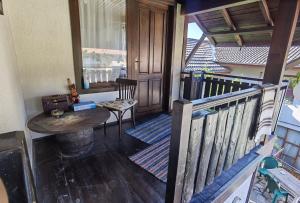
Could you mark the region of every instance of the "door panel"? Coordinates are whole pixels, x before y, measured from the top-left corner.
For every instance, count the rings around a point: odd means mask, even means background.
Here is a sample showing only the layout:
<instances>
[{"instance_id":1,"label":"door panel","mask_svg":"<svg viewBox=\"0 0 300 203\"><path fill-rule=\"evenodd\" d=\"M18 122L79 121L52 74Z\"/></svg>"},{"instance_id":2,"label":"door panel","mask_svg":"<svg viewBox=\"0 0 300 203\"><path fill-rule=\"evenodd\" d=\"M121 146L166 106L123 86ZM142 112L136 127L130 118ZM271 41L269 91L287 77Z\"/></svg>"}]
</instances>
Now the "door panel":
<instances>
[{"instance_id":1,"label":"door panel","mask_svg":"<svg viewBox=\"0 0 300 203\"><path fill-rule=\"evenodd\" d=\"M163 13L158 12L154 14L155 26L154 32L153 53L153 73L162 73L163 69L163 57L164 39L164 35L162 35L162 32L164 32L164 13Z\"/></svg>"},{"instance_id":2,"label":"door panel","mask_svg":"<svg viewBox=\"0 0 300 203\"><path fill-rule=\"evenodd\" d=\"M160 105L161 103L161 98L162 94L161 96L162 90L161 92L162 86L162 81L160 80L153 80L152 83L152 105Z\"/></svg>"},{"instance_id":3,"label":"door panel","mask_svg":"<svg viewBox=\"0 0 300 203\"><path fill-rule=\"evenodd\" d=\"M150 16L151 14L149 9L145 8L140 8L139 11L139 57L139 65L138 72L139 74L144 73L148 74L149 72L149 54L150 50L148 48L150 45Z\"/></svg>"},{"instance_id":4,"label":"door panel","mask_svg":"<svg viewBox=\"0 0 300 203\"><path fill-rule=\"evenodd\" d=\"M145 107L144 108L149 106L149 84L148 80L144 80L146 81L138 81L138 99L139 105L137 106L141 107Z\"/></svg>"},{"instance_id":5,"label":"door panel","mask_svg":"<svg viewBox=\"0 0 300 203\"><path fill-rule=\"evenodd\" d=\"M140 3L137 3L137 12L135 20L137 34L133 40L135 40L134 49L131 53L136 54L136 57L132 56L135 61L133 74L138 81L138 91L137 98L138 100L137 113L144 114L162 111L163 101L163 92L165 61L164 63L165 51L166 17L167 9L157 8L152 5L148 5Z\"/></svg>"}]
</instances>

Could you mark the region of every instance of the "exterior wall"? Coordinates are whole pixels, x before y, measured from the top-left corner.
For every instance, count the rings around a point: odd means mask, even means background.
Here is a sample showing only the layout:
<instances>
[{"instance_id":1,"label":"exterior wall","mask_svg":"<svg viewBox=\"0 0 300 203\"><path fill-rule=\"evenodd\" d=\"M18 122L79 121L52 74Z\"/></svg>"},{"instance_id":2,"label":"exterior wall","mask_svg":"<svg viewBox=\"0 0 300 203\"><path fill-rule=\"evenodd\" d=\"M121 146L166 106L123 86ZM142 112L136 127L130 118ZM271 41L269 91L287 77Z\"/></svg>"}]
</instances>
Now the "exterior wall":
<instances>
[{"instance_id":1,"label":"exterior wall","mask_svg":"<svg viewBox=\"0 0 300 203\"><path fill-rule=\"evenodd\" d=\"M300 170L300 132L292 129L285 126L281 126L279 123L276 130L277 140L277 144L285 149L283 151L281 157L281 159L282 159L290 165L293 166L299 170Z\"/></svg>"},{"instance_id":2,"label":"exterior wall","mask_svg":"<svg viewBox=\"0 0 300 203\"><path fill-rule=\"evenodd\" d=\"M223 66L227 67L232 71L228 74L232 75L248 77L258 78L262 78L264 73L264 67L260 66L258 66L252 65L254 66L246 65L227 64L220 64ZM295 69L289 69L285 71L285 75L293 75L295 76L300 70L299 68Z\"/></svg>"},{"instance_id":3,"label":"exterior wall","mask_svg":"<svg viewBox=\"0 0 300 203\"><path fill-rule=\"evenodd\" d=\"M290 165L295 167L300 170L300 106L290 105L284 105L282 108L275 133L277 136L277 145L284 149L281 155L281 158Z\"/></svg>"}]
</instances>

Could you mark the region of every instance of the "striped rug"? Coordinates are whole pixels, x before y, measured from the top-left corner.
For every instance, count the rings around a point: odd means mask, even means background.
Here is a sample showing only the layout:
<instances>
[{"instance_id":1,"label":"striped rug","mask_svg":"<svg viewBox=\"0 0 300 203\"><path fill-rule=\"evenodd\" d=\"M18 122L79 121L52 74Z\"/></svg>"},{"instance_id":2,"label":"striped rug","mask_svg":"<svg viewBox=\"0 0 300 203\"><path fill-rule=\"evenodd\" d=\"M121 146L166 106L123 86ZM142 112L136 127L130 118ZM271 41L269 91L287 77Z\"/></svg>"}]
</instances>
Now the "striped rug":
<instances>
[{"instance_id":1,"label":"striped rug","mask_svg":"<svg viewBox=\"0 0 300 203\"><path fill-rule=\"evenodd\" d=\"M170 140L170 136L167 136L158 142L137 153L132 156L129 157L129 159L141 167L149 172L162 181L166 183L167 181L168 164L169 156Z\"/></svg>"},{"instance_id":2,"label":"striped rug","mask_svg":"<svg viewBox=\"0 0 300 203\"><path fill-rule=\"evenodd\" d=\"M166 114L161 114L161 115L155 118L143 123L136 126L136 128L131 128L125 131L128 135L132 136L140 140L149 144L153 144L157 142L166 137L169 137L171 134L171 116Z\"/></svg>"}]
</instances>

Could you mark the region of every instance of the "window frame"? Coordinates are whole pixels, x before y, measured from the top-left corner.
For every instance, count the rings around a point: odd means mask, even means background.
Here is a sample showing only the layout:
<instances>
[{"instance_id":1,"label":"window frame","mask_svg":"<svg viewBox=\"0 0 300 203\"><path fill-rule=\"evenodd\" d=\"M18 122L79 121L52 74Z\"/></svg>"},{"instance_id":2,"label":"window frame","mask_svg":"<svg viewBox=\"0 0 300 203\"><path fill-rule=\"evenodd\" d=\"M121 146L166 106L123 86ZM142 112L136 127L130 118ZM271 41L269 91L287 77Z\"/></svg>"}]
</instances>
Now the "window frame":
<instances>
[{"instance_id":1,"label":"window frame","mask_svg":"<svg viewBox=\"0 0 300 203\"><path fill-rule=\"evenodd\" d=\"M72 42L73 56L74 70L75 78L75 82L78 93L83 94L97 93L104 92L108 92L117 91L118 89L117 85L113 86L112 85L108 87L94 88L84 89L83 86L83 70L82 51L81 40L80 21L79 4L79 0L69 0L70 23L71 29ZM126 50L127 54L126 55L127 59L126 60L127 65L126 63L127 72L129 72L128 61L129 57L128 56L128 27L127 29L128 22L128 0L125 0L126 2L125 20L126 24Z\"/></svg>"}]
</instances>

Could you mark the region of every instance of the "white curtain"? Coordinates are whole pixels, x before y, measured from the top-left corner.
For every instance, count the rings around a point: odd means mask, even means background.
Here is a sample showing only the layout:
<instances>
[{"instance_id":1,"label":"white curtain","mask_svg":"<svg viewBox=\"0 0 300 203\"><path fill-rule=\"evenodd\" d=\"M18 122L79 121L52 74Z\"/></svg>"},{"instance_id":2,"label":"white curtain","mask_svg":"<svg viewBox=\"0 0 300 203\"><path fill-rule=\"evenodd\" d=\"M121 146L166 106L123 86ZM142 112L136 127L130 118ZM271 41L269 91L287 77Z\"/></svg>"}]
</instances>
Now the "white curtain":
<instances>
[{"instance_id":1,"label":"white curtain","mask_svg":"<svg viewBox=\"0 0 300 203\"><path fill-rule=\"evenodd\" d=\"M126 69L126 30L125 26L126 20L126 0L79 0L80 14L81 41L83 56L83 64L85 76L88 78L89 82L104 82L113 81L118 77L120 77L122 70Z\"/></svg>"}]
</instances>

